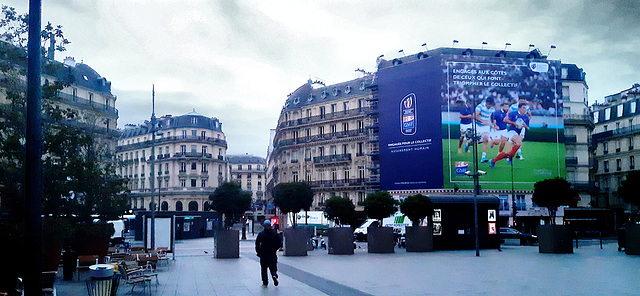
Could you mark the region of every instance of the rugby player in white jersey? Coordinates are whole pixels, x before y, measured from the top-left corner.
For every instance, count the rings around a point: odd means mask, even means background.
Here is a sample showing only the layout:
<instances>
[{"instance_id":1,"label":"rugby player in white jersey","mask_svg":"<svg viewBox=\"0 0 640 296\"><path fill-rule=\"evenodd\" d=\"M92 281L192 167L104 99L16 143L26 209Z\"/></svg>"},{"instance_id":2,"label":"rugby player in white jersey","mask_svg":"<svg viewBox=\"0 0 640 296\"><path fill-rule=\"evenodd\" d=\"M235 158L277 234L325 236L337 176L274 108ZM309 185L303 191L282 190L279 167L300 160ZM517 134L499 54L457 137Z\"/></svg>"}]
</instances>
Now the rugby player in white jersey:
<instances>
[{"instance_id":1,"label":"rugby player in white jersey","mask_svg":"<svg viewBox=\"0 0 640 296\"><path fill-rule=\"evenodd\" d=\"M475 112L476 128L476 135L480 136L483 142L483 150L481 160L481 162L486 162L490 161L486 158L489 142L489 134L491 130L492 123L491 122L491 115L495 110L494 105L495 105L493 97L489 97L480 104L476 106Z\"/></svg>"}]
</instances>

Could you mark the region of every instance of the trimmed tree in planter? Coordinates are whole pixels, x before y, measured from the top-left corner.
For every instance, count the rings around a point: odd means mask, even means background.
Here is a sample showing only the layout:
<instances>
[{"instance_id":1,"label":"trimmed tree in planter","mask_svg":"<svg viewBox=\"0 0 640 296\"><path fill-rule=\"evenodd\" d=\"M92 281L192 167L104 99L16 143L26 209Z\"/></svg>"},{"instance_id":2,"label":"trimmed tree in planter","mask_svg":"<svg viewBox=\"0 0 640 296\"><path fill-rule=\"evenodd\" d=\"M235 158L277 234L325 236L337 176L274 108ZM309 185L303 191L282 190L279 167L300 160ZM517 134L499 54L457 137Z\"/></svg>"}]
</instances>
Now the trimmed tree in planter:
<instances>
[{"instance_id":1,"label":"trimmed tree in planter","mask_svg":"<svg viewBox=\"0 0 640 296\"><path fill-rule=\"evenodd\" d=\"M398 203L387 191L380 191L374 193L368 194L365 200L365 213L369 218L374 219L381 220L390 216L397 212ZM394 249L393 228L389 227L369 227L367 230L368 252L371 253L393 253Z\"/></svg>"},{"instance_id":2,"label":"trimmed tree in planter","mask_svg":"<svg viewBox=\"0 0 640 296\"><path fill-rule=\"evenodd\" d=\"M327 219L331 220L340 226L347 224L351 224L355 216L355 206L352 201L348 198L333 196L325 202L324 212ZM353 243L353 229L350 227L330 227L328 231L329 242L328 247L328 254L354 254Z\"/></svg>"},{"instance_id":3,"label":"trimmed tree in planter","mask_svg":"<svg viewBox=\"0 0 640 296\"><path fill-rule=\"evenodd\" d=\"M413 226L406 228L406 252L427 252L433 250L433 244L432 223L430 218L433 212L433 206L431 200L423 195L419 194L410 196L403 200L400 206L401 212L407 216L412 222ZM428 226L420 226L425 218L426 216L428 219Z\"/></svg>"},{"instance_id":4,"label":"trimmed tree in planter","mask_svg":"<svg viewBox=\"0 0 640 296\"><path fill-rule=\"evenodd\" d=\"M308 229L296 228L296 223L295 214L303 210L308 211L313 202L313 192L309 184L302 182L291 182L287 183L281 183L275 186L273 194L274 203L284 215L289 215L292 222L292 227L284 229L284 256L307 256L307 247L310 236Z\"/></svg>"},{"instance_id":5,"label":"trimmed tree in planter","mask_svg":"<svg viewBox=\"0 0 640 296\"><path fill-rule=\"evenodd\" d=\"M539 253L573 253L572 239L573 233L570 225L555 225L556 215L558 206L576 206L578 193L571 189L571 184L562 178L554 178L541 181L535 183L532 201L539 206L548 208L551 223L547 225L538 225Z\"/></svg>"},{"instance_id":6,"label":"trimmed tree in planter","mask_svg":"<svg viewBox=\"0 0 640 296\"><path fill-rule=\"evenodd\" d=\"M639 208L640 208L640 171L633 171L627 174L626 179L622 181L617 193L626 202ZM624 226L625 235L625 253L631 255L640 255L640 225L636 223L640 222L640 215L637 208L632 211L631 221Z\"/></svg>"},{"instance_id":7,"label":"trimmed tree in planter","mask_svg":"<svg viewBox=\"0 0 640 296\"><path fill-rule=\"evenodd\" d=\"M209 198L211 201L211 209L223 214L224 216L224 230L217 230L214 241L215 245L214 258L239 258L239 231L230 229L233 222L240 218L243 213L250 208L251 200L251 193L247 191L243 191L239 183L235 182L225 182L216 188L213 194Z\"/></svg>"}]
</instances>

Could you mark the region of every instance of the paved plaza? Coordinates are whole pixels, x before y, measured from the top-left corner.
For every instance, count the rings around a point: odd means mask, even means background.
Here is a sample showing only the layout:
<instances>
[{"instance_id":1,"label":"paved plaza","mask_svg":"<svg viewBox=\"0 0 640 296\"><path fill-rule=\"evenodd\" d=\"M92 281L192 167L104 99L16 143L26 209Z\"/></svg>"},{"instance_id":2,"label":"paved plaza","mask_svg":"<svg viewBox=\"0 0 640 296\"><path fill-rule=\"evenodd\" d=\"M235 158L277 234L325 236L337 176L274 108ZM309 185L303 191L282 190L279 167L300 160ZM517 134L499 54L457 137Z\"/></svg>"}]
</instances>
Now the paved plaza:
<instances>
[{"instance_id":1,"label":"paved plaza","mask_svg":"<svg viewBox=\"0 0 640 296\"><path fill-rule=\"evenodd\" d=\"M614 295L640 295L640 256L629 256L617 251L617 242L606 241L602 250L596 240L582 241L573 254L539 254L537 246L522 246L508 240L501 250L481 250L481 256L476 258L474 250L456 251L438 251L427 253L408 253L403 249L396 249L395 254L369 254L366 250L366 243L359 243L354 255L328 255L326 250L313 250L305 257L285 257L279 254L279 286L261 287L259 263L254 251L254 241L251 235L247 241L241 241L240 259L213 259L213 238L177 241L175 259L159 269L159 285L153 281L148 295L377 295ZM58 295L86 295L85 283L76 281L66 282L59 279L56 283ZM118 295L143 295L141 287L137 287L133 290L122 282Z\"/></svg>"}]
</instances>

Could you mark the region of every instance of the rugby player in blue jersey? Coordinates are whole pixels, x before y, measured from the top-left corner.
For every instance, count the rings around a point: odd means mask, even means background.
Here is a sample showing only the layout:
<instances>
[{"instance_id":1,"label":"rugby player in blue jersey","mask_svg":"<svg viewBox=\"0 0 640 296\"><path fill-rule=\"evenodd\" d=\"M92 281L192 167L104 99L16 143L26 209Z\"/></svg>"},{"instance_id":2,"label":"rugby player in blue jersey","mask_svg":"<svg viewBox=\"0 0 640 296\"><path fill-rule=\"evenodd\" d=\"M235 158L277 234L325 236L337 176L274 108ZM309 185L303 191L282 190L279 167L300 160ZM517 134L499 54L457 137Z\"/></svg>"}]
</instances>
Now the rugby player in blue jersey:
<instances>
[{"instance_id":1,"label":"rugby player in blue jersey","mask_svg":"<svg viewBox=\"0 0 640 296\"><path fill-rule=\"evenodd\" d=\"M480 104L476 106L475 112L476 128L476 135L480 136L483 142L483 150L482 155L481 162L486 162L490 161L486 158L489 142L489 134L491 130L491 114L495 111L494 104L494 99L490 97Z\"/></svg>"},{"instance_id":2,"label":"rugby player in blue jersey","mask_svg":"<svg viewBox=\"0 0 640 296\"><path fill-rule=\"evenodd\" d=\"M458 153L463 153L461 152L463 142L465 142L467 132L472 129L472 121L474 116L474 112L472 104L467 100L463 99L456 101L463 104L459 111L460 125L460 130L461 136L460 134ZM468 138L465 147L465 152L468 152L469 145Z\"/></svg>"},{"instance_id":3,"label":"rugby player in blue jersey","mask_svg":"<svg viewBox=\"0 0 640 296\"><path fill-rule=\"evenodd\" d=\"M520 136L523 129L529 129L530 118L526 113L526 108L527 104L521 102L518 107L518 112L516 113L510 112L508 116L504 118L504 122L509 123L509 129L507 133L511 146L510 151L506 153L501 151L495 158L490 161L492 167L495 167L495 163L501 159L508 158L509 163L510 162L522 144L522 136Z\"/></svg>"},{"instance_id":4,"label":"rugby player in blue jersey","mask_svg":"<svg viewBox=\"0 0 640 296\"><path fill-rule=\"evenodd\" d=\"M519 105L522 104L526 104L526 114L531 120L532 116L531 111L528 102L525 98L521 97L520 97L517 102L511 105L509 111L509 113L518 113ZM522 148L520 148L515 157L521 160L524 160L524 157L522 155ZM520 135L522 138L524 141L526 129L523 129L521 134Z\"/></svg>"},{"instance_id":5,"label":"rugby player in blue jersey","mask_svg":"<svg viewBox=\"0 0 640 296\"><path fill-rule=\"evenodd\" d=\"M509 104L505 102L501 104L501 108L495 111L491 116L491 120L493 124L493 129L490 133L491 149L495 145L499 145L499 152L502 152L506 143L508 139L507 133L508 131L508 123L504 122L504 118L508 116L509 112Z\"/></svg>"}]
</instances>

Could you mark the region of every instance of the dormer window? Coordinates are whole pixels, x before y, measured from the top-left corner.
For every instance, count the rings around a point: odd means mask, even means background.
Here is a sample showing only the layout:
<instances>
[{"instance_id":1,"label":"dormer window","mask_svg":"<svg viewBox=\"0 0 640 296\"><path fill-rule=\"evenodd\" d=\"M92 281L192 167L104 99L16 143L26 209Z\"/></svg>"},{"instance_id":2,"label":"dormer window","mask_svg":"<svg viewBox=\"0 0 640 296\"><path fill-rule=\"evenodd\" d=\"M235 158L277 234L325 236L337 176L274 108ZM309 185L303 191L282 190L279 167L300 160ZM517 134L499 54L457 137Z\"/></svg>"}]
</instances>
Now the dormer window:
<instances>
[{"instance_id":1,"label":"dormer window","mask_svg":"<svg viewBox=\"0 0 640 296\"><path fill-rule=\"evenodd\" d=\"M310 94L308 97L307 101L308 99L308 103L309 102L313 101L314 97L314 96Z\"/></svg>"},{"instance_id":2,"label":"dormer window","mask_svg":"<svg viewBox=\"0 0 640 296\"><path fill-rule=\"evenodd\" d=\"M337 96L339 94L339 90L336 88L335 87L332 91L332 95L335 96Z\"/></svg>"},{"instance_id":3,"label":"dormer window","mask_svg":"<svg viewBox=\"0 0 640 296\"><path fill-rule=\"evenodd\" d=\"M345 93L348 94L351 92L351 86L347 85L345 88Z\"/></svg>"},{"instance_id":4,"label":"dormer window","mask_svg":"<svg viewBox=\"0 0 640 296\"><path fill-rule=\"evenodd\" d=\"M359 89L361 90L364 90L366 87L365 82L363 81L361 82L360 83Z\"/></svg>"},{"instance_id":5,"label":"dormer window","mask_svg":"<svg viewBox=\"0 0 640 296\"><path fill-rule=\"evenodd\" d=\"M197 117L192 117L191 120L192 125L193 124L197 124Z\"/></svg>"},{"instance_id":6,"label":"dormer window","mask_svg":"<svg viewBox=\"0 0 640 296\"><path fill-rule=\"evenodd\" d=\"M321 98L324 99L327 97L327 92L323 90L321 94Z\"/></svg>"},{"instance_id":7,"label":"dormer window","mask_svg":"<svg viewBox=\"0 0 640 296\"><path fill-rule=\"evenodd\" d=\"M299 104L300 100L300 98L299 97L295 97L293 101L293 102L295 105Z\"/></svg>"}]
</instances>

